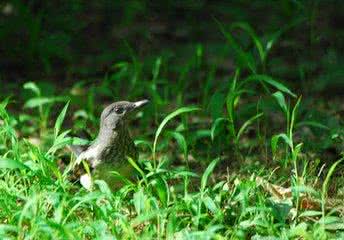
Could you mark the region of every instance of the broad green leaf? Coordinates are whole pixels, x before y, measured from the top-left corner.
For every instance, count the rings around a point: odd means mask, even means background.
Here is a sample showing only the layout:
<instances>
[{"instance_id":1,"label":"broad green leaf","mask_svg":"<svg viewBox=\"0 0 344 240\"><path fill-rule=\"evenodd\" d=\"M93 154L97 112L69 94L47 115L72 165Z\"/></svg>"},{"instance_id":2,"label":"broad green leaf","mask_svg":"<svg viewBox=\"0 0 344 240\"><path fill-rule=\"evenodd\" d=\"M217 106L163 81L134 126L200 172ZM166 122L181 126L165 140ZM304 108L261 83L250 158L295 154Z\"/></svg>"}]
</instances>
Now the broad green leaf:
<instances>
[{"instance_id":1,"label":"broad green leaf","mask_svg":"<svg viewBox=\"0 0 344 240\"><path fill-rule=\"evenodd\" d=\"M237 141L238 141L243 133L247 127L253 123L254 121L264 115L262 114L264 113L260 113L252 117L244 123L240 129L239 130L237 136L236 135Z\"/></svg>"},{"instance_id":2,"label":"broad green leaf","mask_svg":"<svg viewBox=\"0 0 344 240\"><path fill-rule=\"evenodd\" d=\"M98 185L100 191L105 194L109 196L113 195L112 194L111 190L108 185L104 180L96 180L93 182L97 185Z\"/></svg>"},{"instance_id":3,"label":"broad green leaf","mask_svg":"<svg viewBox=\"0 0 344 240\"><path fill-rule=\"evenodd\" d=\"M200 177L195 173L190 171L183 170L179 170L175 172L174 175L176 177L182 176L183 177L192 177L196 178Z\"/></svg>"},{"instance_id":4,"label":"broad green leaf","mask_svg":"<svg viewBox=\"0 0 344 240\"><path fill-rule=\"evenodd\" d=\"M24 108L33 108L44 105L45 104L54 102L53 98L43 97L37 97L29 99L26 103L25 101Z\"/></svg>"},{"instance_id":5,"label":"broad green leaf","mask_svg":"<svg viewBox=\"0 0 344 240\"><path fill-rule=\"evenodd\" d=\"M296 126L297 128L303 126L308 126L312 127L326 130L330 130L331 129L327 126L318 122L312 121L303 121L296 124Z\"/></svg>"},{"instance_id":6,"label":"broad green leaf","mask_svg":"<svg viewBox=\"0 0 344 240\"><path fill-rule=\"evenodd\" d=\"M344 222L343 218L338 217L334 216L325 216L318 221L323 224L324 224L325 229L334 231L337 230L344 230Z\"/></svg>"},{"instance_id":7,"label":"broad green leaf","mask_svg":"<svg viewBox=\"0 0 344 240\"><path fill-rule=\"evenodd\" d=\"M111 175L112 173L113 175L116 179L116 181L120 181L124 183L125 185L130 186L134 185L134 183L130 181L127 177L123 176L122 174L117 171L110 171Z\"/></svg>"},{"instance_id":8,"label":"broad green leaf","mask_svg":"<svg viewBox=\"0 0 344 240\"><path fill-rule=\"evenodd\" d=\"M17 169L24 170L24 169L28 170L29 168L27 166L20 162L16 160L12 159L0 158L0 169Z\"/></svg>"},{"instance_id":9,"label":"broad green leaf","mask_svg":"<svg viewBox=\"0 0 344 240\"><path fill-rule=\"evenodd\" d=\"M288 107L286 103L285 98L282 92L278 91L274 93L273 96L277 101L279 105L282 109L284 112L285 113L289 112L288 111Z\"/></svg>"},{"instance_id":10,"label":"broad green leaf","mask_svg":"<svg viewBox=\"0 0 344 240\"><path fill-rule=\"evenodd\" d=\"M321 211L307 210L309 211L305 211L298 216L301 217L314 217L321 216L322 214L322 212Z\"/></svg>"},{"instance_id":11,"label":"broad green leaf","mask_svg":"<svg viewBox=\"0 0 344 240\"><path fill-rule=\"evenodd\" d=\"M73 119L81 118L84 119L88 119L90 118L88 114L85 110L81 109L76 111L73 113Z\"/></svg>"},{"instance_id":12,"label":"broad green leaf","mask_svg":"<svg viewBox=\"0 0 344 240\"><path fill-rule=\"evenodd\" d=\"M329 170L327 174L324 182L322 186L322 204L323 218L325 215L325 206L327 197L327 193L329 185L330 180L336 168L344 159L344 158L342 158L334 163Z\"/></svg>"},{"instance_id":13,"label":"broad green leaf","mask_svg":"<svg viewBox=\"0 0 344 240\"><path fill-rule=\"evenodd\" d=\"M71 140L70 144L73 145L86 145L91 143L90 140L80 138L76 137L71 137L70 140Z\"/></svg>"},{"instance_id":14,"label":"broad green leaf","mask_svg":"<svg viewBox=\"0 0 344 240\"><path fill-rule=\"evenodd\" d=\"M41 94L41 92L39 88L36 84L37 83L32 82L28 82L24 84L23 87L25 89L30 90L35 93L36 96L40 96Z\"/></svg>"},{"instance_id":15,"label":"broad green leaf","mask_svg":"<svg viewBox=\"0 0 344 240\"><path fill-rule=\"evenodd\" d=\"M188 150L187 143L185 138L180 132L174 131L169 131L168 130L167 135L175 139L178 144L178 145L181 149L183 152L185 159L186 160L187 160Z\"/></svg>"},{"instance_id":16,"label":"broad green leaf","mask_svg":"<svg viewBox=\"0 0 344 240\"><path fill-rule=\"evenodd\" d=\"M209 196L205 196L203 199L203 202L204 204L207 208L209 210L214 214L218 213L219 211L219 210L216 204L215 203Z\"/></svg>"},{"instance_id":17,"label":"broad green leaf","mask_svg":"<svg viewBox=\"0 0 344 240\"><path fill-rule=\"evenodd\" d=\"M344 222L342 221L340 222L335 222L328 224L325 225L325 229L332 231L337 231L344 230Z\"/></svg>"},{"instance_id":18,"label":"broad green leaf","mask_svg":"<svg viewBox=\"0 0 344 240\"><path fill-rule=\"evenodd\" d=\"M7 110L5 110L10 101L10 98L12 97L8 97L6 98L2 101L0 103L0 112L5 111Z\"/></svg>"},{"instance_id":19,"label":"broad green leaf","mask_svg":"<svg viewBox=\"0 0 344 240\"><path fill-rule=\"evenodd\" d=\"M62 102L66 100L66 98L64 97L35 97L30 99L24 104L24 108L33 108L41 106L47 104L57 102Z\"/></svg>"},{"instance_id":20,"label":"broad green leaf","mask_svg":"<svg viewBox=\"0 0 344 240\"><path fill-rule=\"evenodd\" d=\"M292 138L294 129L295 122L296 118L296 114L301 101L301 97L300 96L297 100L296 104L295 104L291 114L290 125L289 130L289 134L290 138ZM293 148L292 146L291 148Z\"/></svg>"},{"instance_id":21,"label":"broad green leaf","mask_svg":"<svg viewBox=\"0 0 344 240\"><path fill-rule=\"evenodd\" d=\"M255 74L253 74L246 78L241 84L242 85L252 81L257 81L263 83L265 82L266 83L274 87L282 92L286 93L292 96L292 97L296 97L296 95L292 92L284 85L280 82L275 80L271 77L267 75Z\"/></svg>"},{"instance_id":22,"label":"broad green leaf","mask_svg":"<svg viewBox=\"0 0 344 240\"><path fill-rule=\"evenodd\" d=\"M182 107L169 114L169 115L165 117L159 126L156 132L154 141L153 146L153 157L155 160L155 156L157 144L158 139L163 129L170 120L181 114L200 110L200 108L196 107Z\"/></svg>"},{"instance_id":23,"label":"broad green leaf","mask_svg":"<svg viewBox=\"0 0 344 240\"><path fill-rule=\"evenodd\" d=\"M301 151L302 145L303 147L303 143L300 143L296 145L293 152L292 153L293 159L296 160Z\"/></svg>"},{"instance_id":24,"label":"broad green leaf","mask_svg":"<svg viewBox=\"0 0 344 240\"><path fill-rule=\"evenodd\" d=\"M318 199L320 196L318 191L312 187L304 185L294 185L296 186L292 186L291 189L294 195L299 195L304 193L314 197L314 199Z\"/></svg>"},{"instance_id":25,"label":"broad green leaf","mask_svg":"<svg viewBox=\"0 0 344 240\"><path fill-rule=\"evenodd\" d=\"M179 225L179 217L177 221L177 217L176 214L169 214L167 221L166 232L166 239L168 240L177 239L175 238L176 234L176 230Z\"/></svg>"},{"instance_id":26,"label":"broad green leaf","mask_svg":"<svg viewBox=\"0 0 344 240\"><path fill-rule=\"evenodd\" d=\"M55 209L54 214L54 221L57 223L61 223L61 222L63 219L64 212L65 208L65 204L61 203L63 204L60 203Z\"/></svg>"},{"instance_id":27,"label":"broad green leaf","mask_svg":"<svg viewBox=\"0 0 344 240\"><path fill-rule=\"evenodd\" d=\"M235 138L237 134L236 133L235 120L235 116L234 111L236 106L239 101L240 95L242 94L241 90L237 90L237 82L240 76L240 69L236 69L234 77L232 82L230 85L230 90L227 95L226 99L226 103L228 118L229 123L228 126L231 138Z\"/></svg>"},{"instance_id":28,"label":"broad green leaf","mask_svg":"<svg viewBox=\"0 0 344 240\"><path fill-rule=\"evenodd\" d=\"M153 181L153 186L154 186L157 193L161 202L162 202L165 207L168 205L169 197L169 192L168 185L164 178L162 178L158 176Z\"/></svg>"},{"instance_id":29,"label":"broad green leaf","mask_svg":"<svg viewBox=\"0 0 344 240\"><path fill-rule=\"evenodd\" d=\"M60 149L64 147L65 147L72 142L72 139L69 137L67 137L67 134L69 134L71 130L66 130L56 137L54 141L53 146L48 150L47 155L52 154L54 154L56 150Z\"/></svg>"},{"instance_id":30,"label":"broad green leaf","mask_svg":"<svg viewBox=\"0 0 344 240\"><path fill-rule=\"evenodd\" d=\"M276 152L279 140L281 137L285 142L285 144L286 142L291 149L292 147L293 146L291 141L288 136L284 133L280 133L282 134L274 135L271 140L271 145L273 156Z\"/></svg>"},{"instance_id":31,"label":"broad green leaf","mask_svg":"<svg viewBox=\"0 0 344 240\"><path fill-rule=\"evenodd\" d=\"M302 222L295 226L293 225L291 225L291 229L290 229L288 234L289 238L287 239L305 239L310 240L314 238L308 233L308 229L309 227L307 223L306 222Z\"/></svg>"},{"instance_id":32,"label":"broad green leaf","mask_svg":"<svg viewBox=\"0 0 344 240\"><path fill-rule=\"evenodd\" d=\"M18 226L16 226L8 224L0 224L0 237L3 234L9 234L10 232L15 234L20 231L20 227L19 229Z\"/></svg>"},{"instance_id":33,"label":"broad green leaf","mask_svg":"<svg viewBox=\"0 0 344 240\"><path fill-rule=\"evenodd\" d=\"M146 146L152 151L153 151L152 145L150 141L144 140L134 140L135 147L136 146L141 146L139 145Z\"/></svg>"},{"instance_id":34,"label":"broad green leaf","mask_svg":"<svg viewBox=\"0 0 344 240\"><path fill-rule=\"evenodd\" d=\"M66 114L69 104L69 102L66 103L68 104L66 104L57 118L56 123L55 121L54 132L54 133L56 139L58 135L60 130Z\"/></svg>"},{"instance_id":35,"label":"broad green leaf","mask_svg":"<svg viewBox=\"0 0 344 240\"><path fill-rule=\"evenodd\" d=\"M73 198L72 201L76 203L73 207L71 207L67 214L62 222L62 224L66 224L66 223L70 216L72 216L76 210L84 204L90 202L94 201L100 198L100 197L104 194L98 191L96 192L91 192L85 195L75 195L77 196Z\"/></svg>"},{"instance_id":36,"label":"broad green leaf","mask_svg":"<svg viewBox=\"0 0 344 240\"><path fill-rule=\"evenodd\" d=\"M202 176L201 181L201 192L204 192L205 189L208 181L208 179L210 175L213 171L217 163L219 162L220 158L217 158L215 159L209 164L204 173Z\"/></svg>"},{"instance_id":37,"label":"broad green leaf","mask_svg":"<svg viewBox=\"0 0 344 240\"><path fill-rule=\"evenodd\" d=\"M155 218L159 215L162 215L163 211L161 210L156 210L154 211L150 211L146 213L142 214L140 214L136 217L130 221L130 223L132 226L136 226L143 223L147 222Z\"/></svg>"},{"instance_id":38,"label":"broad green leaf","mask_svg":"<svg viewBox=\"0 0 344 240\"><path fill-rule=\"evenodd\" d=\"M145 202L147 198L144 193L142 188L140 188L138 192L134 193L133 197L133 201L134 205L137 215L139 215L144 212L145 208Z\"/></svg>"},{"instance_id":39,"label":"broad green leaf","mask_svg":"<svg viewBox=\"0 0 344 240\"><path fill-rule=\"evenodd\" d=\"M215 132L219 125L227 121L229 121L229 119L225 118L217 118L213 124L211 130L211 139L214 140L215 136Z\"/></svg>"},{"instance_id":40,"label":"broad green leaf","mask_svg":"<svg viewBox=\"0 0 344 240\"><path fill-rule=\"evenodd\" d=\"M201 139L206 138L210 138L211 136L211 131L208 129L203 129L199 130L196 130L194 133L190 134L190 142L195 142Z\"/></svg>"},{"instance_id":41,"label":"broad green leaf","mask_svg":"<svg viewBox=\"0 0 344 240\"><path fill-rule=\"evenodd\" d=\"M161 63L162 62L161 57L158 57L156 60L152 71L153 79L152 81L156 84L156 81L158 77L160 71Z\"/></svg>"},{"instance_id":42,"label":"broad green leaf","mask_svg":"<svg viewBox=\"0 0 344 240\"><path fill-rule=\"evenodd\" d=\"M140 174L143 178L146 178L145 173L143 171L132 158L128 157L128 161Z\"/></svg>"}]
</instances>

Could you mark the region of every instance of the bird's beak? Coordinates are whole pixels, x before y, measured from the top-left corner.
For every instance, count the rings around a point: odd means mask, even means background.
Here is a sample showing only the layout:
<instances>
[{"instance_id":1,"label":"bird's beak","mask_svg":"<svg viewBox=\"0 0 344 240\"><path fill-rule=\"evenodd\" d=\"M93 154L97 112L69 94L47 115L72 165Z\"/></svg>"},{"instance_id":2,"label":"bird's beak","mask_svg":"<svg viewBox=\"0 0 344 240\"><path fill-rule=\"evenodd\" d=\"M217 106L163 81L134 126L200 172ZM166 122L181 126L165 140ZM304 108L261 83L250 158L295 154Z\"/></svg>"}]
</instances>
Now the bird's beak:
<instances>
[{"instance_id":1,"label":"bird's beak","mask_svg":"<svg viewBox=\"0 0 344 240\"><path fill-rule=\"evenodd\" d=\"M149 100L145 100L147 99L139 101L133 103L134 107L132 108L136 109L140 108L147 104L148 102L149 104Z\"/></svg>"}]
</instances>

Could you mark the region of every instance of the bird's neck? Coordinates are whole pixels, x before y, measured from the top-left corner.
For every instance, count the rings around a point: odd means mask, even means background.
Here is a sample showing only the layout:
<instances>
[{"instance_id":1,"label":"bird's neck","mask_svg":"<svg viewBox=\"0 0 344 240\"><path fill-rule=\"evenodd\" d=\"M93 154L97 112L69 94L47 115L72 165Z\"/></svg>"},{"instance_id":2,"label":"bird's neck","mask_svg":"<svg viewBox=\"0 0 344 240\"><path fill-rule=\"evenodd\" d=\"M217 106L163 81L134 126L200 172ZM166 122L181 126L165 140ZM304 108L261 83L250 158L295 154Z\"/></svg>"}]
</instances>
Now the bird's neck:
<instances>
[{"instance_id":1,"label":"bird's neck","mask_svg":"<svg viewBox=\"0 0 344 240\"><path fill-rule=\"evenodd\" d=\"M98 144L107 146L105 145L113 144L117 141L121 139L122 140L130 139L130 136L129 131L125 123L121 123L119 124L113 128L106 126L101 126L97 137L95 142Z\"/></svg>"}]
</instances>

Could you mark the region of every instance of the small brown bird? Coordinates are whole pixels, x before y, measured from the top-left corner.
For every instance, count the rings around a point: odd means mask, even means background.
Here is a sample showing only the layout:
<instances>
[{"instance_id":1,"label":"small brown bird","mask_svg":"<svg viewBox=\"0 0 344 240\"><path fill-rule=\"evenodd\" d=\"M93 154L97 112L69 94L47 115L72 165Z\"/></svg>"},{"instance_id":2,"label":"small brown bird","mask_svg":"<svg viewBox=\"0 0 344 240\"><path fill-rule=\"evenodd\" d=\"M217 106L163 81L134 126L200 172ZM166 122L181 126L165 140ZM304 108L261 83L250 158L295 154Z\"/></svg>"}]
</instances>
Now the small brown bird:
<instances>
[{"instance_id":1,"label":"small brown bird","mask_svg":"<svg viewBox=\"0 0 344 240\"><path fill-rule=\"evenodd\" d=\"M123 101L115 102L106 107L101 114L100 127L98 135L91 145L85 145L81 146L75 145L70 146L71 150L76 154L78 164L84 160L89 163L91 170L91 175L87 173L80 177L80 182L86 189L91 190L93 183L92 178L105 180L111 188L117 186L116 179L112 171L116 171L126 177L130 177L133 173L133 169L127 161L127 157L134 159L138 159L138 153L130 134L126 122L128 115L135 110L140 108L148 103L148 100L140 100L142 101L133 102Z\"/></svg>"}]
</instances>

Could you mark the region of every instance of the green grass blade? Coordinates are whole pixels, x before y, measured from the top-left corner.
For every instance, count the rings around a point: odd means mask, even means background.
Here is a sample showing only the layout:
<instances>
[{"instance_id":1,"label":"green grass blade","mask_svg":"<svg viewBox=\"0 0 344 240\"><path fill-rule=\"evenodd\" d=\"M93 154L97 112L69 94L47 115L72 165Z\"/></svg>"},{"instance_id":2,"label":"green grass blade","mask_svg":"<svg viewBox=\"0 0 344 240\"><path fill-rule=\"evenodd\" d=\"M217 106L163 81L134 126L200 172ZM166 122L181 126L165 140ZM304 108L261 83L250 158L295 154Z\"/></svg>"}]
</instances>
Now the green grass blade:
<instances>
[{"instance_id":1,"label":"green grass blade","mask_svg":"<svg viewBox=\"0 0 344 240\"><path fill-rule=\"evenodd\" d=\"M327 195L329 184L331 177L333 174L336 168L344 159L344 158L342 158L334 163L329 170L327 174L324 182L322 186L322 207L323 219L325 216L325 207L326 203Z\"/></svg>"},{"instance_id":2,"label":"green grass blade","mask_svg":"<svg viewBox=\"0 0 344 240\"><path fill-rule=\"evenodd\" d=\"M251 54L243 50L239 43L236 41L230 32L226 31L222 23L215 19L215 21L217 24L220 30L225 37L229 44L232 48L234 51L237 64L241 67L249 69L252 73L256 73L257 66L254 58Z\"/></svg>"},{"instance_id":3,"label":"green grass blade","mask_svg":"<svg viewBox=\"0 0 344 240\"><path fill-rule=\"evenodd\" d=\"M265 62L266 53L264 49L261 41L253 29L248 23L244 22L236 22L238 23L233 23L231 26L232 29L238 28L243 30L244 31L250 36L256 47L262 64L263 63Z\"/></svg>"},{"instance_id":4,"label":"green grass blade","mask_svg":"<svg viewBox=\"0 0 344 240\"><path fill-rule=\"evenodd\" d=\"M67 100L67 98L65 97L35 97L30 99L24 104L24 108L33 108L40 107L46 104L58 102L63 102Z\"/></svg>"},{"instance_id":5,"label":"green grass blade","mask_svg":"<svg viewBox=\"0 0 344 240\"><path fill-rule=\"evenodd\" d=\"M272 94L275 99L276 99L279 105L285 114L286 113L288 112L288 107L286 103L285 98L282 92L278 91L276 92L273 94Z\"/></svg>"},{"instance_id":6,"label":"green grass blade","mask_svg":"<svg viewBox=\"0 0 344 240\"><path fill-rule=\"evenodd\" d=\"M241 85L245 84L249 82L255 81L263 83L266 83L274 87L282 92L286 93L292 96L292 97L296 97L296 96L290 89L280 82L267 75L257 74L253 74L255 75L251 75L244 80L241 84Z\"/></svg>"},{"instance_id":7,"label":"green grass blade","mask_svg":"<svg viewBox=\"0 0 344 240\"><path fill-rule=\"evenodd\" d=\"M55 137L56 139L58 135L61 128L63 122L69 105L69 101L68 101L57 118L56 123L55 121L54 132Z\"/></svg>"},{"instance_id":8,"label":"green grass blade","mask_svg":"<svg viewBox=\"0 0 344 240\"><path fill-rule=\"evenodd\" d=\"M272 137L271 142L271 146L273 155L275 155L275 154L277 150L277 146L280 138L282 138L285 142L285 144L286 142L291 149L293 145L292 146L292 142L291 139L284 133L280 133L282 134L275 135Z\"/></svg>"},{"instance_id":9,"label":"green grass blade","mask_svg":"<svg viewBox=\"0 0 344 240\"><path fill-rule=\"evenodd\" d=\"M247 127L253 123L254 121L263 116L263 113L260 113L252 117L243 124L241 128L240 128L236 137L236 138L238 142L240 138L243 133Z\"/></svg>"},{"instance_id":10,"label":"green grass blade","mask_svg":"<svg viewBox=\"0 0 344 240\"><path fill-rule=\"evenodd\" d=\"M178 145L183 152L185 160L187 160L188 150L187 142L185 138L180 132L174 131L170 131L166 134L169 136L175 139L178 144Z\"/></svg>"},{"instance_id":11,"label":"green grass blade","mask_svg":"<svg viewBox=\"0 0 344 240\"><path fill-rule=\"evenodd\" d=\"M0 158L0 169L14 169L25 170L29 170L29 168L27 166L20 162L16 160L12 159Z\"/></svg>"},{"instance_id":12,"label":"green grass blade","mask_svg":"<svg viewBox=\"0 0 344 240\"><path fill-rule=\"evenodd\" d=\"M168 122L179 115L186 113L192 112L193 111L197 111L201 109L197 107L182 107L169 114L169 115L165 117L159 126L156 132L153 145L153 158L155 161L156 154L156 150L158 139L163 129L167 124Z\"/></svg>"},{"instance_id":13,"label":"green grass blade","mask_svg":"<svg viewBox=\"0 0 344 240\"><path fill-rule=\"evenodd\" d=\"M211 130L211 139L214 140L215 136L215 132L217 128L218 128L220 124L227 122L225 121L230 121L226 118L217 118L213 124Z\"/></svg>"},{"instance_id":14,"label":"green grass blade","mask_svg":"<svg viewBox=\"0 0 344 240\"><path fill-rule=\"evenodd\" d=\"M23 87L24 89L29 90L30 90L35 93L36 96L40 96L41 95L41 91L39 87L35 84L37 83L32 82L28 82L24 84Z\"/></svg>"},{"instance_id":15,"label":"green grass blade","mask_svg":"<svg viewBox=\"0 0 344 240\"><path fill-rule=\"evenodd\" d=\"M208 181L208 179L210 175L213 171L217 163L219 162L220 158L217 158L215 159L209 164L204 173L202 176L201 181L201 192L204 192L205 189Z\"/></svg>"}]
</instances>

